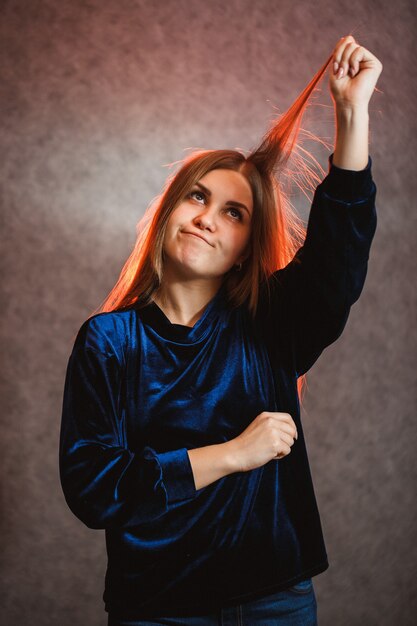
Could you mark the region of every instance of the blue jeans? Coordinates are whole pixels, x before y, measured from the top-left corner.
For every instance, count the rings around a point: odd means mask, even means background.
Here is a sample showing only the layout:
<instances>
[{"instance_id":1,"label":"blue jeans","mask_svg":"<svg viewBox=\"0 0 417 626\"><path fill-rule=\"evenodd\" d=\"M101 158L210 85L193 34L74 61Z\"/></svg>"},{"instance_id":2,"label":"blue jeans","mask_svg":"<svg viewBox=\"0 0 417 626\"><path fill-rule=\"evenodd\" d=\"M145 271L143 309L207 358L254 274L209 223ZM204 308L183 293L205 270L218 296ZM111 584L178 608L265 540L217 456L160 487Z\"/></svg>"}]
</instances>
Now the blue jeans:
<instances>
[{"instance_id":1,"label":"blue jeans","mask_svg":"<svg viewBox=\"0 0 417 626\"><path fill-rule=\"evenodd\" d=\"M309 578L285 590L271 594L259 599L223 608L216 612L200 616L191 616L161 617L142 620L125 620L109 615L108 626L317 626L317 604L312 579Z\"/></svg>"}]
</instances>

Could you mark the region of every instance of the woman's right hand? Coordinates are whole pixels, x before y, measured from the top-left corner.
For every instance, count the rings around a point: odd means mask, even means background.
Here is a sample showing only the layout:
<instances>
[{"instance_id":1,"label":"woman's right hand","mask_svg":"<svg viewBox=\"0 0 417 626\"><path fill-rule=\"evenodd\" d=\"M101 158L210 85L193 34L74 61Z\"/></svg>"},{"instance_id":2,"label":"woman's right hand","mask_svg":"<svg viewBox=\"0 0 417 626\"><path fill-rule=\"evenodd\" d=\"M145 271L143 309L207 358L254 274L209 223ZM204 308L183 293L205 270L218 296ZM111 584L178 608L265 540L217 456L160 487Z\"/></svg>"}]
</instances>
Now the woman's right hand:
<instances>
[{"instance_id":1,"label":"woman's right hand","mask_svg":"<svg viewBox=\"0 0 417 626\"><path fill-rule=\"evenodd\" d=\"M236 471L248 471L260 467L273 459L277 460L283 458L291 452L291 447L298 436L296 425L290 414L282 412L274 412L262 411L249 425L242 433L227 443L237 467Z\"/></svg>"}]
</instances>

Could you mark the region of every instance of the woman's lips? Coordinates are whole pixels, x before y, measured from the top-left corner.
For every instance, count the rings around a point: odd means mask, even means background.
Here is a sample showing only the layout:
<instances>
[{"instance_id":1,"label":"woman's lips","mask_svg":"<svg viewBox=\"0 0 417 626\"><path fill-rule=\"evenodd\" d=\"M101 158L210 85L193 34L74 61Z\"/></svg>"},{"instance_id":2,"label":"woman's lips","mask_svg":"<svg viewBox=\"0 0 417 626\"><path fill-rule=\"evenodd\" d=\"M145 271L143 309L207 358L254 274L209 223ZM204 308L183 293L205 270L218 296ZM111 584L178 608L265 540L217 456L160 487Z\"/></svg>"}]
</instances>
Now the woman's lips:
<instances>
[{"instance_id":1,"label":"woman's lips","mask_svg":"<svg viewBox=\"0 0 417 626\"><path fill-rule=\"evenodd\" d=\"M187 231L181 231L185 234L188 234L192 236L196 237L202 240L209 245L212 246L204 237L195 233L194 233Z\"/></svg>"}]
</instances>

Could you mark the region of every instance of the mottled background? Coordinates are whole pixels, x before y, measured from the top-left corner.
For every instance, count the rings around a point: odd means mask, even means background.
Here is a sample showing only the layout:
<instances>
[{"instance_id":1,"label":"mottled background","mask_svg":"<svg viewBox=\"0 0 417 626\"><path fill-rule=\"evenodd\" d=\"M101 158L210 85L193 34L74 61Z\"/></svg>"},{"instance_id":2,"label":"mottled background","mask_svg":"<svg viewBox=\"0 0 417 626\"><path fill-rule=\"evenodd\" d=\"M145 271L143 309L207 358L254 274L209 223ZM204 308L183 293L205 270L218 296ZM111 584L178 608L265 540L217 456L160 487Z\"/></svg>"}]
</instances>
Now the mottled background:
<instances>
[{"instance_id":1,"label":"mottled background","mask_svg":"<svg viewBox=\"0 0 417 626\"><path fill-rule=\"evenodd\" d=\"M106 297L134 243L136 222L160 190L172 163L186 156L186 148L254 147L277 112L284 112L325 60L340 37L351 32L383 61L384 69L371 103L371 149L378 192L378 227L371 253L367 281L341 338L326 350L311 371L303 415L313 475L331 566L314 580L321 626L407 626L417 613L415 540L416 371L415 280L416 272L415 45L415 6L412 0L349 2L273 0L169 0L1 1L1 92L2 314L1 351L3 358L1 460L1 622L13 626L103 626L107 623L102 600L106 561L103 531L90 530L74 517L64 502L58 476L58 443L64 374L74 335L85 318ZM334 130L332 105L326 81L305 118L308 128L332 142ZM319 150L320 163L327 169L327 151ZM296 204L304 216L309 210L301 197Z\"/></svg>"}]
</instances>

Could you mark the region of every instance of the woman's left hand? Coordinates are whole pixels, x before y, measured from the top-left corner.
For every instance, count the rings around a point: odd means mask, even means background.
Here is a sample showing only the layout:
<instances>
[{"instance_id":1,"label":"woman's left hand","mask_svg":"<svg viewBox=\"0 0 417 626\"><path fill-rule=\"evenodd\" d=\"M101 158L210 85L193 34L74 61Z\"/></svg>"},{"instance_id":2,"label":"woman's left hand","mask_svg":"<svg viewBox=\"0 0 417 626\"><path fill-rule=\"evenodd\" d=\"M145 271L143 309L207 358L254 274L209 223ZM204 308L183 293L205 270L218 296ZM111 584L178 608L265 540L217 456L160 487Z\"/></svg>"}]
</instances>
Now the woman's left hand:
<instances>
[{"instance_id":1,"label":"woman's left hand","mask_svg":"<svg viewBox=\"0 0 417 626\"><path fill-rule=\"evenodd\" d=\"M332 97L337 107L348 108L366 107L374 91L379 76L383 67L381 62L365 48L359 45L352 36L349 35L340 39L334 50L333 59L330 65L330 74L329 83Z\"/></svg>"}]
</instances>

